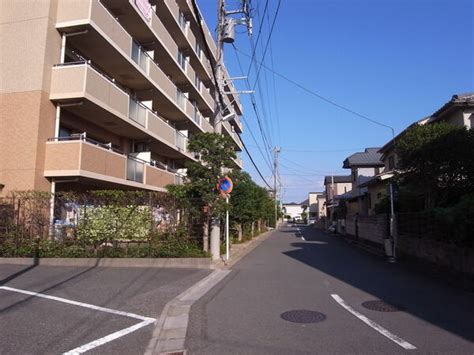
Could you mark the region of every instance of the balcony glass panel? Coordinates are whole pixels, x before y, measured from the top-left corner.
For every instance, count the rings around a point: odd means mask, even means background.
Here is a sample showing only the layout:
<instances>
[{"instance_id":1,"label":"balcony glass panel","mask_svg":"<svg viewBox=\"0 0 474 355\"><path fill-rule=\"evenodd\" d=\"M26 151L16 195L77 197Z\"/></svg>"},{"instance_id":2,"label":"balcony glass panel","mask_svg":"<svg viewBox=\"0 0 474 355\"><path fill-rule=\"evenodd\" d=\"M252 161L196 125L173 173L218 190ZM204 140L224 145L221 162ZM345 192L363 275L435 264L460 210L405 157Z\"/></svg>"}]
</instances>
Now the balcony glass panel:
<instances>
[{"instance_id":1,"label":"balcony glass panel","mask_svg":"<svg viewBox=\"0 0 474 355\"><path fill-rule=\"evenodd\" d=\"M136 122L143 126L147 125L146 124L146 114L147 110L143 105L131 98L130 97L129 112L129 117Z\"/></svg>"},{"instance_id":2,"label":"balcony glass panel","mask_svg":"<svg viewBox=\"0 0 474 355\"><path fill-rule=\"evenodd\" d=\"M129 157L127 160L127 180L143 183L144 179L144 163L137 160Z\"/></svg>"}]
</instances>

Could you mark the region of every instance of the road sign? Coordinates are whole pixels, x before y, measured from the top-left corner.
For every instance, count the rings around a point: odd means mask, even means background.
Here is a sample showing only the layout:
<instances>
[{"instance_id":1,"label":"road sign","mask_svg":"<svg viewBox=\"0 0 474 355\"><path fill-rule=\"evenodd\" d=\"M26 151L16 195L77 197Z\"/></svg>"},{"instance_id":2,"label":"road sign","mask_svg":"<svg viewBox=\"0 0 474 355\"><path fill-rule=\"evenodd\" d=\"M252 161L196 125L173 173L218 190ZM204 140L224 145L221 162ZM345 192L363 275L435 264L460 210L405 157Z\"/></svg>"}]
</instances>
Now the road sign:
<instances>
[{"instance_id":1,"label":"road sign","mask_svg":"<svg viewBox=\"0 0 474 355\"><path fill-rule=\"evenodd\" d=\"M233 183L231 179L227 176L223 177L225 178L220 179L218 185L217 183L217 188L220 192L220 193L226 197L232 192L233 187Z\"/></svg>"}]
</instances>

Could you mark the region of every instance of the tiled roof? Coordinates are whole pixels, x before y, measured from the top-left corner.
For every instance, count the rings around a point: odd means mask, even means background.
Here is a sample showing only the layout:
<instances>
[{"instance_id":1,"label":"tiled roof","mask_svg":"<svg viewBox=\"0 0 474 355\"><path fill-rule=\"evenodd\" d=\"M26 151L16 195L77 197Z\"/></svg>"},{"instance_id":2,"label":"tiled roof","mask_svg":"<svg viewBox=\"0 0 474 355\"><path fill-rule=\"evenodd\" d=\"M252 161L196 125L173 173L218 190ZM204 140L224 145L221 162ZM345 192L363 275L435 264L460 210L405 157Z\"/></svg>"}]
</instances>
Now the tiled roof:
<instances>
[{"instance_id":1,"label":"tiled roof","mask_svg":"<svg viewBox=\"0 0 474 355\"><path fill-rule=\"evenodd\" d=\"M375 167L384 165L381 159L383 155L377 151L381 148L366 148L364 152L359 152L352 155L345 159L343 164L343 168L348 168L361 166L370 167Z\"/></svg>"},{"instance_id":2,"label":"tiled roof","mask_svg":"<svg viewBox=\"0 0 474 355\"><path fill-rule=\"evenodd\" d=\"M451 100L446 103L432 115L432 117L430 121L436 121L439 117L440 115L447 111L451 108L457 106L474 106L474 92L469 93L461 94L460 94L452 96Z\"/></svg>"},{"instance_id":3,"label":"tiled roof","mask_svg":"<svg viewBox=\"0 0 474 355\"><path fill-rule=\"evenodd\" d=\"M352 182L352 178L351 175L347 175L342 176L333 176L334 179L334 183L350 183ZM324 185L326 185L331 184L332 180L332 176L325 176Z\"/></svg>"}]
</instances>

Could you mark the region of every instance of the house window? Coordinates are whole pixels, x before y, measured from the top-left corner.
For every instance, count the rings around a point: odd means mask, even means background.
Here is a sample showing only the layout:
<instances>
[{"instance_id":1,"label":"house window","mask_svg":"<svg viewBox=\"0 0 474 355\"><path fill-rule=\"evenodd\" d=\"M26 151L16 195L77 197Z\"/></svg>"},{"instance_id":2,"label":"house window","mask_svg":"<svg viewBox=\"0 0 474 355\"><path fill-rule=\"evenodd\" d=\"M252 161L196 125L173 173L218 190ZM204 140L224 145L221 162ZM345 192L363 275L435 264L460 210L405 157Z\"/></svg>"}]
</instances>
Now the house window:
<instances>
[{"instance_id":1,"label":"house window","mask_svg":"<svg viewBox=\"0 0 474 355\"><path fill-rule=\"evenodd\" d=\"M394 156L390 156L388 160L388 163L389 171L393 170L395 167Z\"/></svg>"},{"instance_id":2,"label":"house window","mask_svg":"<svg viewBox=\"0 0 474 355\"><path fill-rule=\"evenodd\" d=\"M178 62L182 69L185 70L186 70L186 58L182 51L178 51Z\"/></svg>"},{"instance_id":3,"label":"house window","mask_svg":"<svg viewBox=\"0 0 474 355\"><path fill-rule=\"evenodd\" d=\"M357 178L357 172L358 171L354 170L352 172L352 181L355 182L356 182Z\"/></svg>"}]
</instances>

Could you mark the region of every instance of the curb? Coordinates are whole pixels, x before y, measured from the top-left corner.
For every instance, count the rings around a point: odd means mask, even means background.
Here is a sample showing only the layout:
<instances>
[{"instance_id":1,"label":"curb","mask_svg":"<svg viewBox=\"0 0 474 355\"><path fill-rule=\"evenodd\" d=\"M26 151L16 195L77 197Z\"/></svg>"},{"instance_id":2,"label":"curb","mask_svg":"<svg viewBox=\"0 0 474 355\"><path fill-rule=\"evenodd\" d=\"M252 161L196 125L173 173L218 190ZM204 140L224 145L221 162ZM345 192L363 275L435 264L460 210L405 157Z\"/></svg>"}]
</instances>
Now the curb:
<instances>
[{"instance_id":1,"label":"curb","mask_svg":"<svg viewBox=\"0 0 474 355\"><path fill-rule=\"evenodd\" d=\"M230 259L227 264L224 259L225 255L219 260L212 262L211 268L216 269L229 269L235 265L241 259L253 250L263 242L274 232L279 229L273 229L261 234L256 237L245 243L239 244L234 244L231 250L230 255Z\"/></svg>"},{"instance_id":2,"label":"curb","mask_svg":"<svg viewBox=\"0 0 474 355\"><path fill-rule=\"evenodd\" d=\"M0 264L24 265L63 266L88 267L136 267L159 268L185 268L212 269L211 258L14 258L0 257Z\"/></svg>"},{"instance_id":3,"label":"curb","mask_svg":"<svg viewBox=\"0 0 474 355\"><path fill-rule=\"evenodd\" d=\"M225 278L231 271L229 270L215 270L209 275L192 286L166 304L155 326L152 337L146 350L145 355L165 354L186 354L185 343L190 311L192 305L208 292L212 288Z\"/></svg>"}]
</instances>

